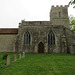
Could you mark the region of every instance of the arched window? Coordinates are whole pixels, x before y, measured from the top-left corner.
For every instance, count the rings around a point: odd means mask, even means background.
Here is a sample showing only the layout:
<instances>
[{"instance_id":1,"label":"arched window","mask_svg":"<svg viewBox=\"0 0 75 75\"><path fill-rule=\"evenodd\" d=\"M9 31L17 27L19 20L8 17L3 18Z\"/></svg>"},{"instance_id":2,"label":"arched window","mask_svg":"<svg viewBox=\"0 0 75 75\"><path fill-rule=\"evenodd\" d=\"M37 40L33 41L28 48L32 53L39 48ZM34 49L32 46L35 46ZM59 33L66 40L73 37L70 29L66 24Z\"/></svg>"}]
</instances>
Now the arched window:
<instances>
[{"instance_id":1,"label":"arched window","mask_svg":"<svg viewBox=\"0 0 75 75\"><path fill-rule=\"evenodd\" d=\"M31 38L30 34L31 33L27 32L24 34L24 44L30 44Z\"/></svg>"},{"instance_id":2,"label":"arched window","mask_svg":"<svg viewBox=\"0 0 75 75\"><path fill-rule=\"evenodd\" d=\"M55 45L55 36L53 32L50 32L48 35L48 44L51 45Z\"/></svg>"}]
</instances>

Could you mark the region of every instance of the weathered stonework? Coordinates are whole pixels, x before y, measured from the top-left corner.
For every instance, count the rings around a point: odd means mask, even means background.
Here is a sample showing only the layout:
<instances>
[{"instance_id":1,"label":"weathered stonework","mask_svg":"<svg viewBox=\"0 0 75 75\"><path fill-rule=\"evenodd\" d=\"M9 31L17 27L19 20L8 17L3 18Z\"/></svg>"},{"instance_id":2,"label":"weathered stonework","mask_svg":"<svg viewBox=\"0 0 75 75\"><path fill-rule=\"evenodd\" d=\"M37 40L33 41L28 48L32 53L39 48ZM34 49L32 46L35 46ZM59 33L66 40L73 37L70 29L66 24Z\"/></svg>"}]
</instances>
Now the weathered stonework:
<instances>
[{"instance_id":1,"label":"weathered stonework","mask_svg":"<svg viewBox=\"0 0 75 75\"><path fill-rule=\"evenodd\" d=\"M17 34L0 34L0 52L14 52L15 50L15 46L14 41L15 43L14 39L15 40Z\"/></svg>"},{"instance_id":2,"label":"weathered stonework","mask_svg":"<svg viewBox=\"0 0 75 75\"><path fill-rule=\"evenodd\" d=\"M21 23L19 23L18 33L12 36L12 39L9 41L12 42L12 43L13 44L9 45L11 43L7 42L7 48L6 45L4 49L3 47L4 45L2 44L0 48L0 51L3 51L1 50L6 51L4 50L8 51L9 51L9 48L12 47L11 51L14 52L24 52L22 51L29 53L66 53L75 54L75 33L70 30L69 27L69 20L68 15L67 6L63 6L65 7L61 6L60 7L58 6L54 7L54 6L51 7L50 16L50 21L26 21L22 20ZM0 40L1 41L0 44L5 41L4 40L4 39L1 37L5 35L3 34L1 35L0 36L1 39ZM8 37L9 39L9 35L6 39L5 37L5 40L9 40ZM6 41L5 42L6 44Z\"/></svg>"}]
</instances>

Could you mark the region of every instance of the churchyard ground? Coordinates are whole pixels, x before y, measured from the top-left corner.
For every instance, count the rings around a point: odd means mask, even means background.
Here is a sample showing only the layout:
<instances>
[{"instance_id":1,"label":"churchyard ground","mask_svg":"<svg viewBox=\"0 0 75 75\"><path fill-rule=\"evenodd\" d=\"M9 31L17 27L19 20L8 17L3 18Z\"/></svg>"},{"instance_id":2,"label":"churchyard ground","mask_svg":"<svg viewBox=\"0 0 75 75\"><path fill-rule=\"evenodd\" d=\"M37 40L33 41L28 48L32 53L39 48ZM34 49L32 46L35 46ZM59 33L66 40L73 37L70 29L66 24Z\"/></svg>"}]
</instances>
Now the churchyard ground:
<instances>
[{"instance_id":1,"label":"churchyard ground","mask_svg":"<svg viewBox=\"0 0 75 75\"><path fill-rule=\"evenodd\" d=\"M9 54L11 59L10 58L11 61L10 65L6 67L5 65L4 67L4 65L6 61L2 59L3 55L7 53L1 53L0 54L0 75L75 75L75 55L65 54L26 54L25 58L20 59L15 62L12 62L13 60L13 55L15 54L11 53L8 53ZM18 55L17 53L17 57L18 59Z\"/></svg>"}]
</instances>

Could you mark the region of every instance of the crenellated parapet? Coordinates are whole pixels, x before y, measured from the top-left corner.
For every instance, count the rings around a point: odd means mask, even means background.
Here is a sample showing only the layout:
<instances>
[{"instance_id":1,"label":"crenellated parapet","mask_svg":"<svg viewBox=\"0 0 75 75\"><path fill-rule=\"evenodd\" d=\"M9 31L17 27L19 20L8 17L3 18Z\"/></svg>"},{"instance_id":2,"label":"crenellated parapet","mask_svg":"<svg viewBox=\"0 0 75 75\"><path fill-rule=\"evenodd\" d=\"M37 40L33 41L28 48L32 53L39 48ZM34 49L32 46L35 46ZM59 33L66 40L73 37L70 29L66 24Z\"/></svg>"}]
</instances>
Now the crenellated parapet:
<instances>
[{"instance_id":1,"label":"crenellated parapet","mask_svg":"<svg viewBox=\"0 0 75 75\"><path fill-rule=\"evenodd\" d=\"M55 5L57 6L52 5L51 8L67 8L68 6L69 5L62 6L64 5Z\"/></svg>"}]
</instances>

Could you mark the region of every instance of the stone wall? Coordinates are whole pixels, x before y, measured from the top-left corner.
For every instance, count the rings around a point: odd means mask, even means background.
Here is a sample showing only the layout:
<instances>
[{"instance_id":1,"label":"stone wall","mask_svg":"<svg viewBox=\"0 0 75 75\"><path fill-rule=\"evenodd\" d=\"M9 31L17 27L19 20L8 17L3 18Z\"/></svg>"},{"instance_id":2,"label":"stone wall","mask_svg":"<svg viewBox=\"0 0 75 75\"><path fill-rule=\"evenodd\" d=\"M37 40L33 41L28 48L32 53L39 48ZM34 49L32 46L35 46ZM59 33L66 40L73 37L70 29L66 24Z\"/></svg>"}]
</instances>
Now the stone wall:
<instances>
[{"instance_id":1,"label":"stone wall","mask_svg":"<svg viewBox=\"0 0 75 75\"><path fill-rule=\"evenodd\" d=\"M68 43L67 41L68 47L68 53L73 54L75 54L75 33L72 31L68 29L66 29L66 35L67 39Z\"/></svg>"},{"instance_id":2,"label":"stone wall","mask_svg":"<svg viewBox=\"0 0 75 75\"><path fill-rule=\"evenodd\" d=\"M18 38L19 42L18 48L19 52L20 50L24 50L25 52L29 52L38 53L38 46L41 41L44 45L44 52L46 53L50 52L48 53L60 53L61 52L60 45L61 47L60 42L60 38L63 34L64 36L64 32L63 27L65 26L60 26L56 25L58 26L54 25L49 25L45 22L47 21L43 22L42 21L40 25L36 25L36 24L40 23L37 21L34 23L36 23L34 26L33 24L34 22L29 22L27 23L32 23L29 25L25 25L23 24L27 22L28 21L22 21L24 22L20 23L18 35L19 39ZM29 47L27 48L26 47L28 46L27 44L26 46L25 48L25 46L24 44L23 46L24 40L24 34L28 31L30 33L31 37L30 49L29 51ZM55 46L52 46L51 48L51 45L49 50L48 43L48 36L49 32L53 32L55 35ZM44 24L45 23L47 24Z\"/></svg>"},{"instance_id":3,"label":"stone wall","mask_svg":"<svg viewBox=\"0 0 75 75\"><path fill-rule=\"evenodd\" d=\"M15 39L17 34L0 34L0 52L14 52L15 48L14 49Z\"/></svg>"}]
</instances>

